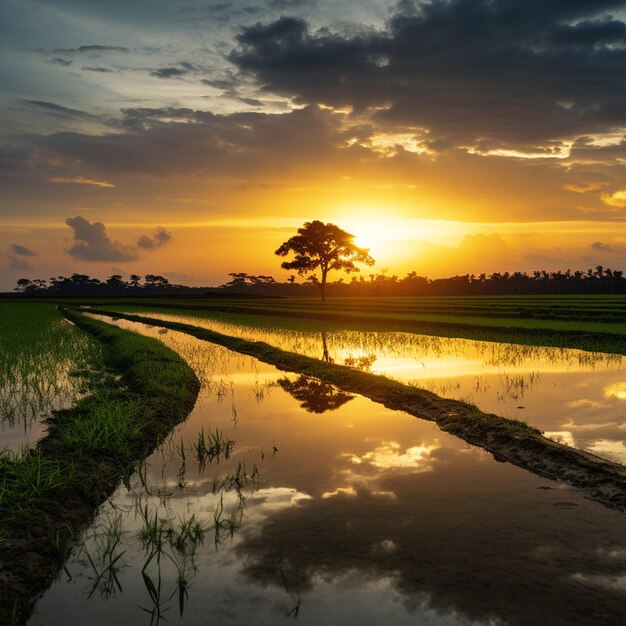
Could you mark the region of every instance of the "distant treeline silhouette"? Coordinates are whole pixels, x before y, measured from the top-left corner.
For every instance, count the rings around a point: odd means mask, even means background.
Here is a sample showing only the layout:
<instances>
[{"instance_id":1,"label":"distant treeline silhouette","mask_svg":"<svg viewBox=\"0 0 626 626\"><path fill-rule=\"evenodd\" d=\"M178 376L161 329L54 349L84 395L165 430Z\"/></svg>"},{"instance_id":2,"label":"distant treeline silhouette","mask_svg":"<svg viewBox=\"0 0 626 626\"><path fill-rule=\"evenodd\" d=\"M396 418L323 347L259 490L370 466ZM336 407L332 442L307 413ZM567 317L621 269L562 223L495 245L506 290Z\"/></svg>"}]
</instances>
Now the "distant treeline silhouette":
<instances>
[{"instance_id":1,"label":"distant treeline silhouette","mask_svg":"<svg viewBox=\"0 0 626 626\"><path fill-rule=\"evenodd\" d=\"M354 276L348 281L341 279L327 284L327 295L336 296L493 295L586 294L626 294L626 281L623 271L598 266L584 271L545 271L480 274L468 274L431 280L412 271L402 278L395 275L389 275L384 271L366 276ZM126 282L121 275L113 275L103 281L83 274L73 274L69 277L53 277L48 280L20 278L14 291L21 295L43 296L176 295L230 295L286 296L293 295L317 296L318 286L313 278L298 283L294 274L285 282L278 282L271 276L234 272L229 274L232 280L218 287L193 287L171 284L165 276L148 274L143 277L132 273Z\"/></svg>"}]
</instances>

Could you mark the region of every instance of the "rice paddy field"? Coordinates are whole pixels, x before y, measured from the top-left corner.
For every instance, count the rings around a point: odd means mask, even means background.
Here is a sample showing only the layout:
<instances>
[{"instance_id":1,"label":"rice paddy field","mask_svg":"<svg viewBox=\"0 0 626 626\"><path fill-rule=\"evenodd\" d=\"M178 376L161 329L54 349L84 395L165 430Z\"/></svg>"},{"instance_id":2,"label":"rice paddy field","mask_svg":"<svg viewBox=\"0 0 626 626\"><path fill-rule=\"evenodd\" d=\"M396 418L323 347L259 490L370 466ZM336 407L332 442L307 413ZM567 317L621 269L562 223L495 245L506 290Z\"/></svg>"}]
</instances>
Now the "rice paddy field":
<instances>
[{"instance_id":1,"label":"rice paddy field","mask_svg":"<svg viewBox=\"0 0 626 626\"><path fill-rule=\"evenodd\" d=\"M45 419L51 416L53 411L68 407L75 403L86 391L85 374L96 366L101 356L101 349L99 345L61 316L54 304L11 303L0 306L0 449L8 449L16 453L22 446L31 446L46 433Z\"/></svg>"},{"instance_id":2,"label":"rice paddy field","mask_svg":"<svg viewBox=\"0 0 626 626\"><path fill-rule=\"evenodd\" d=\"M324 305L312 300L173 300L85 302L76 326L64 320L54 303L0 303L0 348L7 399L48 375L61 390L50 404L28 404L29 436L23 437L24 419L2 430L2 444L14 450L22 442L50 453L45 440L55 436L55 420L65 423L63 410L99 392L80 371L105 372L107 384L118 385L138 415L158 390L152 386L148 395L133 396L133 381L156 381L159 366L141 369L142 354L158 344L172 364L184 363L199 383L183 419L137 452L114 488L107 492L67 543L54 580L39 591L23 612L6 606L0 622L41 626L126 623L165 624L280 624L295 620L304 624L552 625L626 623L626 526L622 507L603 504L571 481L553 479L450 434L436 424L321 380L167 327L179 323L302 356L327 365L387 379L431 395L433 405L456 401L512 423L511 438L528 428L594 462L607 463L616 477L616 503L624 495L626 451L625 297L525 298L462 298L332 299ZM111 343L98 333L132 338L133 356L106 360ZM98 436L110 446L116 415L112 408L106 422L96 419ZM123 318L127 314L151 318L145 322ZM29 362L42 368L29 378ZM185 385L171 381L167 394ZM8 531L0 527L0 549ZM80 433L71 445L80 448Z\"/></svg>"}]
</instances>

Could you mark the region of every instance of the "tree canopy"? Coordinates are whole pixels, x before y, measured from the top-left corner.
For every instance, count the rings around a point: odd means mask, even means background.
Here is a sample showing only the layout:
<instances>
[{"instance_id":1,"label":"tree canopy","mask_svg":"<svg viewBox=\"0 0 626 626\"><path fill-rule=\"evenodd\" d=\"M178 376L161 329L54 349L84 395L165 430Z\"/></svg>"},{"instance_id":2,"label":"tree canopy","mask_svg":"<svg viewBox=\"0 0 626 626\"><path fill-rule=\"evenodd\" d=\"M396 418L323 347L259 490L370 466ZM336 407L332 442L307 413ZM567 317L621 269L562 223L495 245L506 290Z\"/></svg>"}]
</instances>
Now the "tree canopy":
<instances>
[{"instance_id":1,"label":"tree canopy","mask_svg":"<svg viewBox=\"0 0 626 626\"><path fill-rule=\"evenodd\" d=\"M306 223L298 230L298 234L292 237L282 244L274 253L285 258L289 253L294 253L294 260L281 263L282 268L297 271L299 275L305 275L320 270L320 279L314 274L309 278L319 286L321 297L325 301L325 290L328 272L332 270L341 270L347 273L360 271L355 263L362 263L368 265L373 265L375 261L369 254L369 249L358 247L354 242L355 236L343 230L335 224L315 220Z\"/></svg>"}]
</instances>

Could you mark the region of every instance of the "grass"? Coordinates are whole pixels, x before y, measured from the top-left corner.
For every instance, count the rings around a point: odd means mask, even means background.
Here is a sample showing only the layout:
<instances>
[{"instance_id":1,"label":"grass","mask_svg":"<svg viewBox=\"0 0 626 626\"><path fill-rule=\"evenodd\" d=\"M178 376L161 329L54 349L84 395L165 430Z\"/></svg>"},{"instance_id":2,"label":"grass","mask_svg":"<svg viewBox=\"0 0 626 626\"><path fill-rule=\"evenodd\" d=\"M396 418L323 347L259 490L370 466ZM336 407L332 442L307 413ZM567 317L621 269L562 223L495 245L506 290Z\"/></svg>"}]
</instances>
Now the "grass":
<instances>
[{"instance_id":1,"label":"grass","mask_svg":"<svg viewBox=\"0 0 626 626\"><path fill-rule=\"evenodd\" d=\"M89 374L101 359L101 346L62 317L53 304L16 303L0 303L0 421L6 426L27 431L34 420L40 420L56 409L70 406L87 391Z\"/></svg>"},{"instance_id":2,"label":"grass","mask_svg":"<svg viewBox=\"0 0 626 626\"><path fill-rule=\"evenodd\" d=\"M4 539L0 559L0 624L23 623L28 616L33 598L53 580L67 555L72 540L92 518L94 511L137 466L192 409L200 387L199 382L185 361L157 340L143 337L99 321L88 319L73 311L65 311L66 315L76 326L98 340L102 348L104 370L92 376L92 392L70 408L57 411L48 423L48 434L33 450L19 454L5 453L0 459L0 535Z\"/></svg>"},{"instance_id":3,"label":"grass","mask_svg":"<svg viewBox=\"0 0 626 626\"><path fill-rule=\"evenodd\" d=\"M9 506L20 507L31 505L39 501L49 493L59 488L67 478L67 472L73 473L73 468L66 463L62 463L46 456L39 449L31 450L24 448L16 453L7 449L0 454L0 510Z\"/></svg>"}]
</instances>

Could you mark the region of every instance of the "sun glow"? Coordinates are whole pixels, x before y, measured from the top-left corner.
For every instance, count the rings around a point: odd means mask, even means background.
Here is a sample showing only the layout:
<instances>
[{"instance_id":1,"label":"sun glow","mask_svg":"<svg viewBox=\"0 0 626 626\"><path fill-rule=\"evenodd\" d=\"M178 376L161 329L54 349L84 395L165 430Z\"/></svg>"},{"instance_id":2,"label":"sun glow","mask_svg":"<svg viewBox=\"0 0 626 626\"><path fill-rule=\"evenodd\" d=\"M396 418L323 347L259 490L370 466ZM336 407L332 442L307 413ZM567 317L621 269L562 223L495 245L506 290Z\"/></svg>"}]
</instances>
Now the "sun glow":
<instances>
[{"instance_id":1,"label":"sun glow","mask_svg":"<svg viewBox=\"0 0 626 626\"><path fill-rule=\"evenodd\" d=\"M368 249L377 262L377 266L381 264L397 262L408 254L414 255L421 248L420 243L428 243L442 245L449 245L457 243L463 235L455 222L441 220L413 219L395 216L383 209L375 210L364 210L355 208L347 212L344 216L333 218L340 227L355 235L355 244Z\"/></svg>"}]
</instances>

